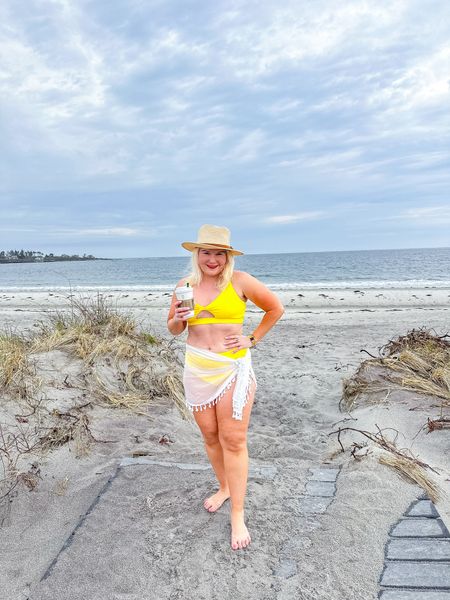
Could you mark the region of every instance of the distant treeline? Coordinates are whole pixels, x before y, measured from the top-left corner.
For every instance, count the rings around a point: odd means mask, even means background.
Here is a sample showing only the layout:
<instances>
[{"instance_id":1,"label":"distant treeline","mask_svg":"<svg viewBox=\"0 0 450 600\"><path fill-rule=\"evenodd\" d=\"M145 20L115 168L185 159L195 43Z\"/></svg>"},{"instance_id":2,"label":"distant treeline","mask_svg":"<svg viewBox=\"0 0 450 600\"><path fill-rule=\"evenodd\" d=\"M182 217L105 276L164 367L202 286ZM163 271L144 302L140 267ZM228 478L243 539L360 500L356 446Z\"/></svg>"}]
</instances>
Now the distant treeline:
<instances>
[{"instance_id":1,"label":"distant treeline","mask_svg":"<svg viewBox=\"0 0 450 600\"><path fill-rule=\"evenodd\" d=\"M0 251L0 263L15 263L24 262L28 263L33 262L46 262L69 261L99 260L92 255L83 254L83 256L62 254L63 255L56 255L52 253L46 254L39 251L21 250Z\"/></svg>"}]
</instances>

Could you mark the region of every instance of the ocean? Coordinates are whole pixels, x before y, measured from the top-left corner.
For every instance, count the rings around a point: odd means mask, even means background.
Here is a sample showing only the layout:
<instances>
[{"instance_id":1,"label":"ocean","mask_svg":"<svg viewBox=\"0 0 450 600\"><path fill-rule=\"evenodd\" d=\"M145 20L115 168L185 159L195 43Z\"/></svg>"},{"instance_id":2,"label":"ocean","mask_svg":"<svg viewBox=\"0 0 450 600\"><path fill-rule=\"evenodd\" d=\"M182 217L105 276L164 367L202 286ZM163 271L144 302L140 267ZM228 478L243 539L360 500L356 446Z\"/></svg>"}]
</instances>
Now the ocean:
<instances>
[{"instance_id":1,"label":"ocean","mask_svg":"<svg viewBox=\"0 0 450 600\"><path fill-rule=\"evenodd\" d=\"M450 248L381 250L247 255L236 257L235 268L249 272L274 290L288 289L297 290L309 288L405 288L450 287ZM58 291L79 291L88 290L109 291L134 290L138 291L157 290L171 290L179 279L188 273L189 257L119 259L75 262L0 264L0 292L53 290Z\"/></svg>"}]
</instances>

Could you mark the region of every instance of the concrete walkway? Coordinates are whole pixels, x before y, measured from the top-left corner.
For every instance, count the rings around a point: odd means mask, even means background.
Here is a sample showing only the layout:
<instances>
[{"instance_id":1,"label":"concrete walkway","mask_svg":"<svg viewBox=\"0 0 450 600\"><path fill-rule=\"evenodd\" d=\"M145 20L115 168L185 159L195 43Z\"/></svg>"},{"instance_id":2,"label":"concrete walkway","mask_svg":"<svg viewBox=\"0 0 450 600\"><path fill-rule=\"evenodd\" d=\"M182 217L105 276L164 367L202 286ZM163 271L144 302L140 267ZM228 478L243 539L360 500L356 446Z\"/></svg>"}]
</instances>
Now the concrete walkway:
<instances>
[{"instance_id":1,"label":"concrete walkway","mask_svg":"<svg viewBox=\"0 0 450 600\"><path fill-rule=\"evenodd\" d=\"M161 461L145 457L123 459L57 554L29 595L27 600L80 600L85 597L91 600L148 600L194 598L198 600L223 600L224 592L227 597L275 600L289 598L289 584L299 578L298 565L309 537L321 526L321 518L335 500L340 469L326 465L287 464L282 467L253 461L249 474L249 507L247 523L253 536L250 549L234 552L230 548L229 503L215 514L200 509L204 498L210 491L214 478L210 465ZM432 503L423 497L411 505L404 515L391 529L385 551L385 567L379 580L381 600L450 600L450 536ZM282 485L282 480L291 481L291 496Z\"/></svg>"},{"instance_id":2,"label":"concrete walkway","mask_svg":"<svg viewBox=\"0 0 450 600\"><path fill-rule=\"evenodd\" d=\"M194 597L199 600L223 600L224 591L230 596L260 599L277 598L277 581L285 580L296 574L296 562L306 534L320 525L314 516L322 514L333 500L339 468L297 468L298 478L293 487L292 504L284 491L282 505L278 500L274 480L279 474L275 466L261 463L251 466L249 476L250 508L248 522L249 530L253 531L251 549L233 553L230 547L229 505L212 514L200 509L203 499L210 490L214 478L210 465L162 461L142 457L123 460L88 509L29 595L29 600L52 600L109 599L145 600ZM186 586L195 591L191 597L186 593Z\"/></svg>"}]
</instances>

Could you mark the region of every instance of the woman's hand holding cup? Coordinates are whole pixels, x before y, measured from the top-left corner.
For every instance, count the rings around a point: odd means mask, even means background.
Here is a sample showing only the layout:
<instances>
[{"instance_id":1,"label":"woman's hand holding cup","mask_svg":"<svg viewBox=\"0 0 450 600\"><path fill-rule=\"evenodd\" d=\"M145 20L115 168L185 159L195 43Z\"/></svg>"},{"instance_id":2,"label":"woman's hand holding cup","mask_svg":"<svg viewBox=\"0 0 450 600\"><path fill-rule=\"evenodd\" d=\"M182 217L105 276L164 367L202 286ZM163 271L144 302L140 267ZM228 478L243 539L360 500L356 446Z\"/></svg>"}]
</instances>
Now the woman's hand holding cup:
<instances>
[{"instance_id":1,"label":"woman's hand holding cup","mask_svg":"<svg viewBox=\"0 0 450 600\"><path fill-rule=\"evenodd\" d=\"M181 306L182 302L181 300L177 301L175 311L173 318L174 322L185 322L191 316L188 316L192 311L191 307Z\"/></svg>"},{"instance_id":2,"label":"woman's hand holding cup","mask_svg":"<svg viewBox=\"0 0 450 600\"><path fill-rule=\"evenodd\" d=\"M180 286L175 289L175 294L178 301L177 304L176 313L178 316L178 321L185 321L190 318L194 317L194 311L195 303L193 295L193 290L187 283L186 286Z\"/></svg>"}]
</instances>

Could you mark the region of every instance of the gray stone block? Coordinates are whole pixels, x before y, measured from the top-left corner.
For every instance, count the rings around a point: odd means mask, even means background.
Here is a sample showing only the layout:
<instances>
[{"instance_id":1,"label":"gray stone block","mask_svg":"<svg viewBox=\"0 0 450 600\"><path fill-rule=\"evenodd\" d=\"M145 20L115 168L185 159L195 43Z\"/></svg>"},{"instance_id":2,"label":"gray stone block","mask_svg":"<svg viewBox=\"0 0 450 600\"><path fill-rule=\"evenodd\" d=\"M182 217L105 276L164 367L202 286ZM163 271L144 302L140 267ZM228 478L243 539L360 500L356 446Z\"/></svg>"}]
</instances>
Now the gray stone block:
<instances>
[{"instance_id":1,"label":"gray stone block","mask_svg":"<svg viewBox=\"0 0 450 600\"><path fill-rule=\"evenodd\" d=\"M427 500L420 500L413 504L410 508L405 514L412 517L438 517L439 515L436 509L431 501Z\"/></svg>"},{"instance_id":2,"label":"gray stone block","mask_svg":"<svg viewBox=\"0 0 450 600\"><path fill-rule=\"evenodd\" d=\"M121 459L120 466L124 467L140 465L146 465L176 468L183 470L194 471L205 471L212 470L211 464L191 463L184 463L158 460L145 456L140 456L138 457L125 457ZM264 464L262 465L250 465L249 470L249 478L259 478L273 480L279 470L275 465L269 464Z\"/></svg>"},{"instance_id":3,"label":"gray stone block","mask_svg":"<svg viewBox=\"0 0 450 600\"><path fill-rule=\"evenodd\" d=\"M326 497L310 496L300 500L299 507L300 512L307 514L319 514L324 513L333 500L333 497Z\"/></svg>"},{"instance_id":4,"label":"gray stone block","mask_svg":"<svg viewBox=\"0 0 450 600\"><path fill-rule=\"evenodd\" d=\"M278 468L274 465L266 465L262 466L249 466L249 477L261 478L269 480L273 480L278 472Z\"/></svg>"},{"instance_id":5,"label":"gray stone block","mask_svg":"<svg viewBox=\"0 0 450 600\"><path fill-rule=\"evenodd\" d=\"M445 537L445 527L440 519L406 517L406 518L400 520L394 527L391 532L392 537Z\"/></svg>"},{"instance_id":6,"label":"gray stone block","mask_svg":"<svg viewBox=\"0 0 450 600\"><path fill-rule=\"evenodd\" d=\"M287 579L297 574L297 564L293 559L281 558L279 566L273 571L273 575L280 578Z\"/></svg>"},{"instance_id":7,"label":"gray stone block","mask_svg":"<svg viewBox=\"0 0 450 600\"><path fill-rule=\"evenodd\" d=\"M406 588L419 588L450 589L450 562L424 562L402 561L387 561L380 583L383 586Z\"/></svg>"},{"instance_id":8,"label":"gray stone block","mask_svg":"<svg viewBox=\"0 0 450 600\"><path fill-rule=\"evenodd\" d=\"M425 538L391 538L387 544L386 558L393 560L425 560L427 561L446 560L450 561L450 538L427 539Z\"/></svg>"},{"instance_id":9,"label":"gray stone block","mask_svg":"<svg viewBox=\"0 0 450 600\"><path fill-rule=\"evenodd\" d=\"M183 463L168 461L163 461L150 458L146 456L141 456L137 457L125 457L121 459L120 466L123 467L141 465L146 465L166 467L167 468L172 467L184 470L195 471L199 471L210 470L211 468L210 464L188 463Z\"/></svg>"},{"instance_id":10,"label":"gray stone block","mask_svg":"<svg viewBox=\"0 0 450 600\"><path fill-rule=\"evenodd\" d=\"M307 478L312 481L335 482L337 478L339 473L339 469L333 468L313 468L309 469L310 476Z\"/></svg>"},{"instance_id":11,"label":"gray stone block","mask_svg":"<svg viewBox=\"0 0 450 600\"><path fill-rule=\"evenodd\" d=\"M380 600L450 600L450 591L414 590L384 590L380 596Z\"/></svg>"},{"instance_id":12,"label":"gray stone block","mask_svg":"<svg viewBox=\"0 0 450 600\"><path fill-rule=\"evenodd\" d=\"M309 496L316 496L331 497L335 495L336 489L335 484L331 482L313 481L309 481L306 485L306 494Z\"/></svg>"}]
</instances>

